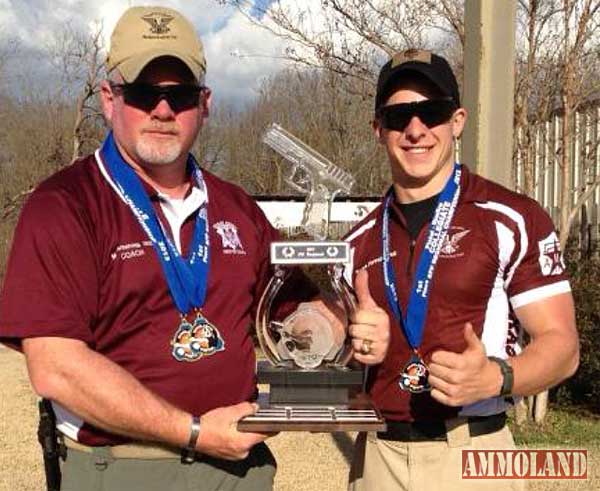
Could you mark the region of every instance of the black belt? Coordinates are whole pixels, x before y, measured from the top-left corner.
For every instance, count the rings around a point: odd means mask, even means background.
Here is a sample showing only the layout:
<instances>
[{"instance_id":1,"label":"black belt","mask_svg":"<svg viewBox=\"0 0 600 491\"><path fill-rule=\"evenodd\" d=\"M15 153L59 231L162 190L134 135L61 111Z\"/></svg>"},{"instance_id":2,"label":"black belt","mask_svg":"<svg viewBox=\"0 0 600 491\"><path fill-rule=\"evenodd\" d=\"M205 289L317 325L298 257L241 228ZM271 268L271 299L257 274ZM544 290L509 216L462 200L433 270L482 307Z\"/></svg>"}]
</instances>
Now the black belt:
<instances>
[{"instance_id":1,"label":"black belt","mask_svg":"<svg viewBox=\"0 0 600 491\"><path fill-rule=\"evenodd\" d=\"M447 440L447 431L445 421L420 422L406 423L386 420L387 431L377 433L377 437L383 440L413 442L424 441L443 441ZM495 414L497 415L471 417L465 418L465 422L469 427L470 436L473 437L491 433L501 430L505 426L506 420L506 413Z\"/></svg>"}]
</instances>

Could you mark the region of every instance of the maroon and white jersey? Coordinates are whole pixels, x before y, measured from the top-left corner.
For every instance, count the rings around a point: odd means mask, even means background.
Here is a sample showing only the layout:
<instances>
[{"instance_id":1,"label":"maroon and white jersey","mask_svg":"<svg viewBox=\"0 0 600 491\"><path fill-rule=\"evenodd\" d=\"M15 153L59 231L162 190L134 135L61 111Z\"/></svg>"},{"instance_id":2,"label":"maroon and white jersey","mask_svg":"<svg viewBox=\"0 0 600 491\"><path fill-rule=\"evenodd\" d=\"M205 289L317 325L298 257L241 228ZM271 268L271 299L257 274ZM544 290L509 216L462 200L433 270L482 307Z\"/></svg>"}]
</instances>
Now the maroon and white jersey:
<instances>
[{"instance_id":1,"label":"maroon and white jersey","mask_svg":"<svg viewBox=\"0 0 600 491\"><path fill-rule=\"evenodd\" d=\"M204 315L217 328L224 343L222 349L193 361L178 361L172 354L172 341L181 321L172 299L159 261L151 242L129 208L116 193L97 153L73 164L42 183L24 206L15 234L0 304L0 341L19 349L23 338L49 336L77 339L121 366L153 392L175 405L193 414L202 414L211 409L253 399L256 390L254 348L250 330L255 308L270 276L269 243L279 237L255 202L238 187L202 170L206 189L195 188L185 200L169 200L147 185L146 189L163 224L169 223L174 241L184 254L191 240L198 208L207 206L210 231L210 273ZM63 433L88 445L114 444L125 440L87 425L64 408L55 405L59 428ZM297 291L297 295L314 296L314 291Z\"/></svg>"},{"instance_id":2,"label":"maroon and white jersey","mask_svg":"<svg viewBox=\"0 0 600 491\"><path fill-rule=\"evenodd\" d=\"M556 233L552 221L537 202L471 173L462 166L461 193L456 212L439 256L433 279L422 343L419 350L426 363L437 349L461 352L465 349L464 323L471 322L484 344L488 355L506 358L520 353L521 330L511 310L551 296L570 291ZM436 401L427 393L412 395L398 387L399 376L411 355L407 341L387 302L382 269L382 209L381 205L351 230L345 239L352 244L352 273L364 268L368 271L370 290L377 304L386 310L392 322L390 347L387 357L381 365L369 369L368 390L386 418L398 421L424 421L441 420L461 415L489 415L504 411L507 404L503 398L493 398L460 408L451 408ZM396 206L392 205L390 211L390 249L396 276L398 296L405 315L417 263L426 241L428 226L423 227L416 240L411 241L404 218Z\"/></svg>"}]
</instances>

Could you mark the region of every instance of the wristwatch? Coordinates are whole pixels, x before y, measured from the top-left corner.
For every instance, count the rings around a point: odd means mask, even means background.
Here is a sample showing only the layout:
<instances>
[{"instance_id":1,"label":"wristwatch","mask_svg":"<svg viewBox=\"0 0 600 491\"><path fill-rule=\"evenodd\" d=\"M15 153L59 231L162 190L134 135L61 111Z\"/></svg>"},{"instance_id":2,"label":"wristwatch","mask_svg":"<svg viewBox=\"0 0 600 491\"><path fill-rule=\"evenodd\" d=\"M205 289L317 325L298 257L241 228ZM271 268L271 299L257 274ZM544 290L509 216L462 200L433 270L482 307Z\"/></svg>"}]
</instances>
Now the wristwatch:
<instances>
[{"instance_id":1,"label":"wristwatch","mask_svg":"<svg viewBox=\"0 0 600 491\"><path fill-rule=\"evenodd\" d=\"M196 446L197 442L200 432L200 418L197 416L192 416L192 419L190 429L190 435L188 443L186 447L182 450L181 459L182 464L192 464L195 460L196 450Z\"/></svg>"},{"instance_id":2,"label":"wristwatch","mask_svg":"<svg viewBox=\"0 0 600 491\"><path fill-rule=\"evenodd\" d=\"M498 364L500 368L503 377L503 381L499 396L511 396L514 382L514 375L512 366L505 360L491 355L488 359Z\"/></svg>"}]
</instances>

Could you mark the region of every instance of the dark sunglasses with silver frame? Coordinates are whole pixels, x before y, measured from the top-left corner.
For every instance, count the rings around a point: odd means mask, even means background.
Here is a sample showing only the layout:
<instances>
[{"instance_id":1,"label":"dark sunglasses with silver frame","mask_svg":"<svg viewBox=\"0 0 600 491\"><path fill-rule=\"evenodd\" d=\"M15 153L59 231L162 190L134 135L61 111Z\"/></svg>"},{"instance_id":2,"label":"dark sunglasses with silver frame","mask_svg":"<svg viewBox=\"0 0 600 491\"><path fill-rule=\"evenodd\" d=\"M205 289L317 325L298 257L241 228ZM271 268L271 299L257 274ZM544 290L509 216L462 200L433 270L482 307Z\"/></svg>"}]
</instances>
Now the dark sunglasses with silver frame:
<instances>
[{"instance_id":1,"label":"dark sunglasses with silver frame","mask_svg":"<svg viewBox=\"0 0 600 491\"><path fill-rule=\"evenodd\" d=\"M403 131L409 123L413 117L417 117L429 128L448 122L458 107L452 98L447 98L425 100L417 102L397 104L393 104L379 107L376 112L376 116L381 126L387 129L398 131Z\"/></svg>"},{"instance_id":2,"label":"dark sunglasses with silver frame","mask_svg":"<svg viewBox=\"0 0 600 491\"><path fill-rule=\"evenodd\" d=\"M114 83L110 83L111 89L116 93L122 93L126 104L145 111L149 111L155 108L162 98L166 99L173 111L178 112L184 111L198 106L200 102L200 95L210 90L206 86L187 84L163 85L157 85L146 83L126 83L120 84Z\"/></svg>"}]
</instances>

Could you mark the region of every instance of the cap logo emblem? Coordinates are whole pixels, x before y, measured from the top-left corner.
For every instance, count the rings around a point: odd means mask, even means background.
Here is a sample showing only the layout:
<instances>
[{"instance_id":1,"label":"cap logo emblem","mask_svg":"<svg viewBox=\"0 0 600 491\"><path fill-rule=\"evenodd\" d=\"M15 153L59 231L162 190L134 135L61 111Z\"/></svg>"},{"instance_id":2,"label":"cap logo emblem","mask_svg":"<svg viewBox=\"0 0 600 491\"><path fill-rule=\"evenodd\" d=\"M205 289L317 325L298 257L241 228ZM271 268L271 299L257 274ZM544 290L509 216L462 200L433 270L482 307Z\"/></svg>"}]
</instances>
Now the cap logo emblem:
<instances>
[{"instance_id":1,"label":"cap logo emblem","mask_svg":"<svg viewBox=\"0 0 600 491\"><path fill-rule=\"evenodd\" d=\"M431 52L425 50L413 49L409 49L402 52L397 53L393 56L392 61L392 68L393 68L407 62L416 61L429 64L431 63Z\"/></svg>"},{"instance_id":2,"label":"cap logo emblem","mask_svg":"<svg viewBox=\"0 0 600 491\"><path fill-rule=\"evenodd\" d=\"M153 12L142 17L142 19L150 25L150 30L152 34L159 35L165 34L171 31L168 25L175 17L169 15L157 12Z\"/></svg>"}]
</instances>

